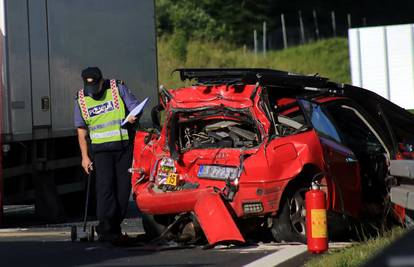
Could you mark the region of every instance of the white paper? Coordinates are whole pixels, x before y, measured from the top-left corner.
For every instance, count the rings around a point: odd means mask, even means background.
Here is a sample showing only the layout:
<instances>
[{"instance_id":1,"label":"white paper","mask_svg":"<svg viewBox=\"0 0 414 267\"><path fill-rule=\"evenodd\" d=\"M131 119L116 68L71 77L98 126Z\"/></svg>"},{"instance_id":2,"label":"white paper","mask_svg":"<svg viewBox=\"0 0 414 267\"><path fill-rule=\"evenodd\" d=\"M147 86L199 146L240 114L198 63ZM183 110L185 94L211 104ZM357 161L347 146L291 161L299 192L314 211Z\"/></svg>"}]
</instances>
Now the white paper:
<instances>
[{"instance_id":1,"label":"white paper","mask_svg":"<svg viewBox=\"0 0 414 267\"><path fill-rule=\"evenodd\" d=\"M143 111L144 108L147 103L149 98L147 97L131 111L122 123L121 126L124 126L127 122L128 124L128 118L130 117L134 117L136 116Z\"/></svg>"}]
</instances>

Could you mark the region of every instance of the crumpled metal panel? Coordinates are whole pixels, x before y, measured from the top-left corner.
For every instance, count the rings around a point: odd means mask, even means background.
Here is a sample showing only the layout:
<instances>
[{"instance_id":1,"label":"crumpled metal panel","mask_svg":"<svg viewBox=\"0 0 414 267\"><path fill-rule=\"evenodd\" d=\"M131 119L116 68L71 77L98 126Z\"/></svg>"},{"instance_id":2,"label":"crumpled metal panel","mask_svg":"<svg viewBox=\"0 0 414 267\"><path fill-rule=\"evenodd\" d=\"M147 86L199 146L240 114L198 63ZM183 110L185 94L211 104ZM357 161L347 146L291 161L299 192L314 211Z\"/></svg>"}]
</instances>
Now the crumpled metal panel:
<instances>
[{"instance_id":1,"label":"crumpled metal panel","mask_svg":"<svg viewBox=\"0 0 414 267\"><path fill-rule=\"evenodd\" d=\"M145 213L152 214L175 214L194 211L203 231L207 238L209 244L213 246L219 243L233 243L237 242L241 243L245 242L227 207L225 205L219 193L215 192L213 188L208 188L165 193L159 192L155 192L149 187L144 186L136 196L135 200L140 210Z\"/></svg>"},{"instance_id":2,"label":"crumpled metal panel","mask_svg":"<svg viewBox=\"0 0 414 267\"><path fill-rule=\"evenodd\" d=\"M199 222L210 245L213 246L220 243L246 243L233 219L225 205L219 193L213 192L206 192L197 199L194 209L195 214Z\"/></svg>"}]
</instances>

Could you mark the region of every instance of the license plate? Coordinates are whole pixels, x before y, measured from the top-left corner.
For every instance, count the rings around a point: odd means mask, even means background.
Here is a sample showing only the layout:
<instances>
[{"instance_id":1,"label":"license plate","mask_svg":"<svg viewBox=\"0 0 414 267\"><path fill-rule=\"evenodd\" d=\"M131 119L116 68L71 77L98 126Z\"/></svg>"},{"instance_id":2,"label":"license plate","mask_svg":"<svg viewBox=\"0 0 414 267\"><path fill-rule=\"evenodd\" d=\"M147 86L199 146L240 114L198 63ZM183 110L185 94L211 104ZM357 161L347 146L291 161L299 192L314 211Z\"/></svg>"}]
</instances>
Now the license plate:
<instances>
[{"instance_id":1,"label":"license plate","mask_svg":"<svg viewBox=\"0 0 414 267\"><path fill-rule=\"evenodd\" d=\"M200 165L198 173L198 177L203 178L207 178L221 180L229 179L232 181L237 178L238 174L238 168L234 167L229 167L210 165Z\"/></svg>"},{"instance_id":2,"label":"license plate","mask_svg":"<svg viewBox=\"0 0 414 267\"><path fill-rule=\"evenodd\" d=\"M178 174L174 173L169 173L167 178L166 180L166 184L174 186L178 185L177 184L178 178Z\"/></svg>"}]
</instances>

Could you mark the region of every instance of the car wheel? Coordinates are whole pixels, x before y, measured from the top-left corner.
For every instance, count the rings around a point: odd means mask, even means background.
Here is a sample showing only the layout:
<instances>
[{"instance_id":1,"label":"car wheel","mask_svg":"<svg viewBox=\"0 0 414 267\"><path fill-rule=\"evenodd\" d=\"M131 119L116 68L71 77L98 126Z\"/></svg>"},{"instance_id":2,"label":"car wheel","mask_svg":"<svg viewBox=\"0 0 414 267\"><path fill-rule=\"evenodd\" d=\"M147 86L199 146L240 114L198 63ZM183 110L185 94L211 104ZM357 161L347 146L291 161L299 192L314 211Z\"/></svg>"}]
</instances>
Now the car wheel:
<instances>
[{"instance_id":1,"label":"car wheel","mask_svg":"<svg viewBox=\"0 0 414 267\"><path fill-rule=\"evenodd\" d=\"M298 190L293 194L289 195L283 202L281 208L276 216L273 218L271 231L274 238L277 242L297 242L306 243L306 223L305 219L306 215L305 202L305 193L308 189L304 188Z\"/></svg>"}]
</instances>

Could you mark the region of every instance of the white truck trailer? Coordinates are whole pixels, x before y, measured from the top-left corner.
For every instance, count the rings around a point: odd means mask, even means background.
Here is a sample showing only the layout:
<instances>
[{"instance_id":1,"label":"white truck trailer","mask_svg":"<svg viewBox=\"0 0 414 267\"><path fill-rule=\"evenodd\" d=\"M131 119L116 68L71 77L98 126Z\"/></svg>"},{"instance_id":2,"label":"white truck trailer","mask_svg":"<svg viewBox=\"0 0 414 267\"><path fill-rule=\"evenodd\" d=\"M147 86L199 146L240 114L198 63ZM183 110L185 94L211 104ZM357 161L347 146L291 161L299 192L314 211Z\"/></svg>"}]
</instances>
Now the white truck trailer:
<instances>
[{"instance_id":1,"label":"white truck trailer","mask_svg":"<svg viewBox=\"0 0 414 267\"><path fill-rule=\"evenodd\" d=\"M73 124L73 110L76 91L83 86L80 74L82 69L88 66L99 66L105 77L122 79L139 99L150 97L149 107L157 103L157 79L155 5L153 0L0 0L0 59L1 77L0 88L2 113L0 117L2 157L0 183L0 219L4 205L35 203L37 214L52 221L60 221L70 209L82 210L82 204L85 177L80 168L80 156ZM149 112L145 112L140 123L148 126L150 122Z\"/></svg>"}]
</instances>

